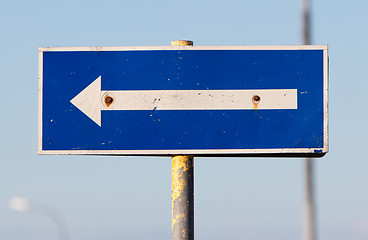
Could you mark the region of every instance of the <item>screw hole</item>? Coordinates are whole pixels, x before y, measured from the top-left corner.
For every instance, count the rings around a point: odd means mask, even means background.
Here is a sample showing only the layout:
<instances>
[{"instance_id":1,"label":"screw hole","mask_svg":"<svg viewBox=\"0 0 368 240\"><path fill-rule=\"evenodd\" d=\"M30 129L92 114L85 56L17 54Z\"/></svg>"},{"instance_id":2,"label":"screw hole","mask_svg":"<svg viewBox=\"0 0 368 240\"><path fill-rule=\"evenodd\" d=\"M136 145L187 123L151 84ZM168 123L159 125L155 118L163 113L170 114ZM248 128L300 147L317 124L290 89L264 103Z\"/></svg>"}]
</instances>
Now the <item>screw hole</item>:
<instances>
[{"instance_id":1,"label":"screw hole","mask_svg":"<svg viewBox=\"0 0 368 240\"><path fill-rule=\"evenodd\" d=\"M256 104L258 104L259 103L261 99L260 96L256 95L255 94L252 98L252 101Z\"/></svg>"}]
</instances>

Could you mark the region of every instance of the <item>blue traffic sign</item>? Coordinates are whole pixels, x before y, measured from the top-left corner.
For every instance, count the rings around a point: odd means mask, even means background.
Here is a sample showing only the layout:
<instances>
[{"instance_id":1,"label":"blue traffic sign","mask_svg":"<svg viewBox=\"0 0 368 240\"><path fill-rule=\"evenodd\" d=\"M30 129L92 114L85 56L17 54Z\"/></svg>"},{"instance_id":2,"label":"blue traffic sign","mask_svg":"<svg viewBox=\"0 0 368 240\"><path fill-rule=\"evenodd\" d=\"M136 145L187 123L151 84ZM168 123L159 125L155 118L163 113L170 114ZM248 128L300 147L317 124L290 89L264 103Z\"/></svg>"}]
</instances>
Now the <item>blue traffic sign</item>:
<instances>
[{"instance_id":1,"label":"blue traffic sign","mask_svg":"<svg viewBox=\"0 0 368 240\"><path fill-rule=\"evenodd\" d=\"M328 150L328 59L327 46L268 46L264 47L244 46L172 46L168 47L112 47L90 48L39 48L39 133L38 150L39 154L102 154L133 155L173 155L177 154L196 155L307 156L323 156Z\"/></svg>"}]
</instances>

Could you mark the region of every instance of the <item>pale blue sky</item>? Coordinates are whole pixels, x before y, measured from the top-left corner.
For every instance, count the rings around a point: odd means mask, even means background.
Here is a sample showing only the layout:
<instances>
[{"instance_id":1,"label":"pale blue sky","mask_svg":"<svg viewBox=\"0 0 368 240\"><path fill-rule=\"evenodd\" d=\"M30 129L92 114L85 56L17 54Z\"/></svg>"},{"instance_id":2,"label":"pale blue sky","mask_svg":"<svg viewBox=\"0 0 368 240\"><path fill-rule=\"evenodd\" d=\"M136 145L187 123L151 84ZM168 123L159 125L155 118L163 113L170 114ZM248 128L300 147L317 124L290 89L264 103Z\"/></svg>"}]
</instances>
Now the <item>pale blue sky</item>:
<instances>
[{"instance_id":1,"label":"pale blue sky","mask_svg":"<svg viewBox=\"0 0 368 240\"><path fill-rule=\"evenodd\" d=\"M37 156L37 117L38 47L63 46L125 46L170 45L171 40L192 39L195 45L293 45L301 43L300 0L187 1L184 5L181 1L49 1L11 1L1 0L0 5L0 41L2 48L0 56L1 82L3 109L0 127L1 134L0 187L0 239L24 240L56 240L56 229L46 217L12 211L8 205L8 199L14 196L24 196L32 201L45 203L58 209L67 219L72 239L98 240L103 239L171 239L171 158L162 157ZM366 93L368 89L367 44L368 2L363 0L349 1L316 0L312 2L313 44L329 44L330 68L330 151L324 158L316 160L316 172L319 239L368 239L368 160L365 154L368 119ZM205 158L195 158L195 239L250 239L254 240L273 239L292 240L302 238L303 181L303 159Z\"/></svg>"}]
</instances>

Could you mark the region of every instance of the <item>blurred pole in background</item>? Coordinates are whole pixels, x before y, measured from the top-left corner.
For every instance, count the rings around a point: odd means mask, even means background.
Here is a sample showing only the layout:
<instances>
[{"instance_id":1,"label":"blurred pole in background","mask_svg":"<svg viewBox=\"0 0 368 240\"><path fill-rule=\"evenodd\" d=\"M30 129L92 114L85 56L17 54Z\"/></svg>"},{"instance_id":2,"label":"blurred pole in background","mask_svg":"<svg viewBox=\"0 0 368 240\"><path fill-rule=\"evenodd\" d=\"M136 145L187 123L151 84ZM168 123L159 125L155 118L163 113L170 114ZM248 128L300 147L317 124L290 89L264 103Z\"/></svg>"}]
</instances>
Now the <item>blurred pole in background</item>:
<instances>
[{"instance_id":1,"label":"blurred pole in background","mask_svg":"<svg viewBox=\"0 0 368 240\"><path fill-rule=\"evenodd\" d=\"M310 5L309 0L301 0L302 2L302 18L303 30L302 34L303 44L305 45L309 45L311 44L310 29Z\"/></svg>"},{"instance_id":2,"label":"blurred pole in background","mask_svg":"<svg viewBox=\"0 0 368 240\"><path fill-rule=\"evenodd\" d=\"M307 158L305 161L305 200L304 227L303 232L304 230L303 239L306 240L316 240L316 225L315 216L316 216L314 192L314 172L313 159ZM311 44L310 23L310 4L309 0L302 0L302 18L303 30L302 37L304 46Z\"/></svg>"},{"instance_id":3,"label":"blurred pole in background","mask_svg":"<svg viewBox=\"0 0 368 240\"><path fill-rule=\"evenodd\" d=\"M14 197L9 200L9 204L11 208L11 209L22 212L29 212L35 214L44 216L50 219L55 225L58 235L58 240L69 240L69 235L67 225L65 220L63 216L55 209L43 204L37 203L39 204L32 202L31 204L27 199L19 197Z\"/></svg>"},{"instance_id":4,"label":"blurred pole in background","mask_svg":"<svg viewBox=\"0 0 368 240\"><path fill-rule=\"evenodd\" d=\"M305 218L304 235L303 239L306 240L316 240L316 227L315 214L314 189L314 176L313 159L309 158L305 159Z\"/></svg>"}]
</instances>

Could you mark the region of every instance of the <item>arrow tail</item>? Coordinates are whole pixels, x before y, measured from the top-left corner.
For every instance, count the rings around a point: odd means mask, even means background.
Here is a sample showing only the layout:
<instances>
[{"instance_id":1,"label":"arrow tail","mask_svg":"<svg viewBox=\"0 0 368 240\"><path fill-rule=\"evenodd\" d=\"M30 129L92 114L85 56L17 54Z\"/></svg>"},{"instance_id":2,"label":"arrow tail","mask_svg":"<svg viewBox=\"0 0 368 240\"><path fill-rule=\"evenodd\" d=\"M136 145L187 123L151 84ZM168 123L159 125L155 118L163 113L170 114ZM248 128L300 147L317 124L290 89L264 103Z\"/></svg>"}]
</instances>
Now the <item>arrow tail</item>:
<instances>
[{"instance_id":1,"label":"arrow tail","mask_svg":"<svg viewBox=\"0 0 368 240\"><path fill-rule=\"evenodd\" d=\"M103 104L102 110L190 110L226 110L277 109L297 109L297 89L268 89L264 90L162 90L140 91L105 91L101 94L105 98L110 96L113 100L112 104Z\"/></svg>"}]
</instances>

